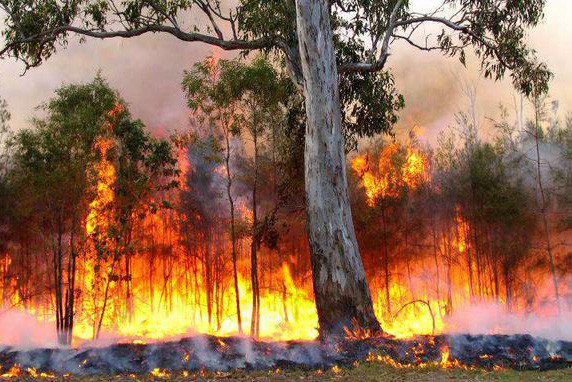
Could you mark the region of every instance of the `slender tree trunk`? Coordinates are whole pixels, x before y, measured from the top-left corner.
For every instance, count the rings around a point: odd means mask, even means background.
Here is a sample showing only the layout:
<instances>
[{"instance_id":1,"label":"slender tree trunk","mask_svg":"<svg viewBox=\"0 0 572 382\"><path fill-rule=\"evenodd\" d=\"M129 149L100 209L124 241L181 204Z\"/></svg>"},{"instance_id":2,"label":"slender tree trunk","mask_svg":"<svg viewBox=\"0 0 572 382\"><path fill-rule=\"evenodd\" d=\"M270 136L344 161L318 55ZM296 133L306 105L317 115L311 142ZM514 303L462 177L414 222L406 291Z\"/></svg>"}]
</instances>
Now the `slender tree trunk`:
<instances>
[{"instance_id":1,"label":"slender tree trunk","mask_svg":"<svg viewBox=\"0 0 572 382\"><path fill-rule=\"evenodd\" d=\"M535 146L537 158L537 181L540 194L541 210L546 243L546 249L549 259L551 273L554 287L556 303L559 315L561 312L560 302L558 284L553 255L546 211L547 207L547 203L544 188L542 181L541 166L540 161L541 159L539 145L540 119L540 99L537 95L534 100L535 102L535 131L534 135L535 141Z\"/></svg>"},{"instance_id":2,"label":"slender tree trunk","mask_svg":"<svg viewBox=\"0 0 572 382\"><path fill-rule=\"evenodd\" d=\"M70 252L68 260L67 275L67 284L65 304L64 335L64 341L66 345L71 345L73 337L74 302L75 277L76 267L76 257L74 240L75 236L75 214L73 215L69 244L70 248Z\"/></svg>"},{"instance_id":3,"label":"slender tree trunk","mask_svg":"<svg viewBox=\"0 0 572 382\"><path fill-rule=\"evenodd\" d=\"M156 249L155 240L155 224L154 221L151 225L151 248L149 256L149 270L148 274L149 286L149 303L152 314L155 310L154 295L154 280L155 258ZM194 273L196 276L196 270Z\"/></svg>"},{"instance_id":4,"label":"slender tree trunk","mask_svg":"<svg viewBox=\"0 0 572 382\"><path fill-rule=\"evenodd\" d=\"M446 232L443 232L443 239L445 250L445 255L447 263L447 304L446 315L452 314L453 310L452 287L452 255L451 242L450 227L446 227Z\"/></svg>"},{"instance_id":5,"label":"slender tree trunk","mask_svg":"<svg viewBox=\"0 0 572 382\"><path fill-rule=\"evenodd\" d=\"M226 154L225 158L227 174L227 195L229 203L231 219L231 248L233 267L234 283L236 306L238 330L241 335L243 333L240 303L240 293L238 285L237 259L236 244L236 238L234 202L231 189L232 187L232 179L230 169L230 144L228 128L225 128L226 150Z\"/></svg>"},{"instance_id":6,"label":"slender tree trunk","mask_svg":"<svg viewBox=\"0 0 572 382\"><path fill-rule=\"evenodd\" d=\"M436 291L437 301L440 301L440 288L439 290L440 280L439 268L438 253L437 242L436 225L435 221L432 217L432 224L433 246L433 254L435 263L436 271Z\"/></svg>"},{"instance_id":7,"label":"slender tree trunk","mask_svg":"<svg viewBox=\"0 0 572 382\"><path fill-rule=\"evenodd\" d=\"M129 249L133 232L132 225L128 222L127 224L125 238L126 236L126 241L124 247L126 248L125 255L125 271L126 301L127 319L130 323L132 321L134 313L133 289L132 278L132 274L133 260L131 252Z\"/></svg>"},{"instance_id":8,"label":"slender tree trunk","mask_svg":"<svg viewBox=\"0 0 572 382\"><path fill-rule=\"evenodd\" d=\"M256 122L254 119L253 124L252 133L254 144L254 157L253 164L254 168L252 196L252 215L253 219L252 226L251 261L251 273L252 291L253 305L251 321L251 336L258 337L259 319L259 288L257 256L258 238L257 203L257 185L258 167L257 159L258 154L257 135L257 129Z\"/></svg>"},{"instance_id":9,"label":"slender tree trunk","mask_svg":"<svg viewBox=\"0 0 572 382\"><path fill-rule=\"evenodd\" d=\"M407 224L406 223L405 232L405 258L408 276L409 287L412 300L416 300L414 287L413 287L410 262L411 262L409 250L409 237L408 233L409 233ZM414 304L414 308L416 309L417 308Z\"/></svg>"},{"instance_id":10,"label":"slender tree trunk","mask_svg":"<svg viewBox=\"0 0 572 382\"><path fill-rule=\"evenodd\" d=\"M212 310L213 288L212 260L211 253L211 242L210 227L205 228L205 243L204 266L206 286L207 317L208 318L209 328L211 328L212 320Z\"/></svg>"},{"instance_id":11,"label":"slender tree trunk","mask_svg":"<svg viewBox=\"0 0 572 382\"><path fill-rule=\"evenodd\" d=\"M374 313L369 289L354 230L347 187L346 166L338 88L338 77L333 42L333 35L330 23L330 2L322 0L296 0L297 20L297 29L303 76L307 119L305 145L305 181L307 197L308 228L313 276L314 292L318 316L320 337L343 333L343 326L351 328L354 320L359 326L377 331L381 329Z\"/></svg>"},{"instance_id":12,"label":"slender tree trunk","mask_svg":"<svg viewBox=\"0 0 572 382\"><path fill-rule=\"evenodd\" d=\"M385 291L386 301L387 317L391 319L391 311L390 288L389 260L388 239L387 224L385 216L385 208L382 204L381 209L381 220L383 228L383 235L384 263Z\"/></svg>"},{"instance_id":13,"label":"slender tree trunk","mask_svg":"<svg viewBox=\"0 0 572 382\"><path fill-rule=\"evenodd\" d=\"M113 262L107 280L103 298L103 303L96 330L94 334L94 339L98 339L101 333L102 323L104 319L108 301L109 296L109 292L112 279L112 275L113 275L115 271L115 267L118 261L118 258L114 256Z\"/></svg>"},{"instance_id":14,"label":"slender tree trunk","mask_svg":"<svg viewBox=\"0 0 572 382\"><path fill-rule=\"evenodd\" d=\"M287 305L287 289L285 284L283 280L281 285L282 289L282 301L284 318L285 322L289 323L289 319Z\"/></svg>"},{"instance_id":15,"label":"slender tree trunk","mask_svg":"<svg viewBox=\"0 0 572 382\"><path fill-rule=\"evenodd\" d=\"M58 220L57 249L54 256L54 272L56 292L56 320L58 340L61 345L68 345L65 335L64 299L63 292L63 267L62 263L63 253L63 247L62 243L63 235L63 219L59 211Z\"/></svg>"}]
</instances>

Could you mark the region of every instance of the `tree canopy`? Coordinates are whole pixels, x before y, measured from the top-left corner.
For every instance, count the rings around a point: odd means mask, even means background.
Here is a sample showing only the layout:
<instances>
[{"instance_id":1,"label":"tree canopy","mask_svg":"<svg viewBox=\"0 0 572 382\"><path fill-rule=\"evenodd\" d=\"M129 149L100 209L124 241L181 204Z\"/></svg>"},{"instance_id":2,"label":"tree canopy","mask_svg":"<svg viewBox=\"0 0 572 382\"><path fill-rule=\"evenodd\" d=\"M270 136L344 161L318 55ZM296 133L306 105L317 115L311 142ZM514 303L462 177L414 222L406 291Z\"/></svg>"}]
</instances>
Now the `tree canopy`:
<instances>
[{"instance_id":1,"label":"tree canopy","mask_svg":"<svg viewBox=\"0 0 572 382\"><path fill-rule=\"evenodd\" d=\"M457 57L465 64L467 52L472 50L480 60L483 74L488 78L501 79L509 69L515 88L529 95L534 90L545 92L551 75L545 64L538 61L534 51L526 45L526 30L541 22L545 0L508 1L494 0L440 0L431 10L419 12L409 0L337 0L330 3L330 14L341 81L343 111L347 113L349 125L362 136L377 132L387 132L396 119L396 113L403 105L403 100L395 91L392 75L386 68L393 42L403 41L415 48L426 51L440 51L444 54ZM27 69L37 66L54 54L59 47L65 47L72 36L102 38L128 38L150 33L166 33L184 41L198 41L230 50L261 50L276 52L283 57L292 79L300 85L302 76L296 27L295 0L240 0L236 6L227 7L219 0L133 0L118 2L106 0L43 1L31 0L0 0L0 6L5 16L2 33L6 44L0 51L3 57L13 57L25 63ZM420 25L434 25L438 32L434 37L421 35Z\"/></svg>"}]
</instances>

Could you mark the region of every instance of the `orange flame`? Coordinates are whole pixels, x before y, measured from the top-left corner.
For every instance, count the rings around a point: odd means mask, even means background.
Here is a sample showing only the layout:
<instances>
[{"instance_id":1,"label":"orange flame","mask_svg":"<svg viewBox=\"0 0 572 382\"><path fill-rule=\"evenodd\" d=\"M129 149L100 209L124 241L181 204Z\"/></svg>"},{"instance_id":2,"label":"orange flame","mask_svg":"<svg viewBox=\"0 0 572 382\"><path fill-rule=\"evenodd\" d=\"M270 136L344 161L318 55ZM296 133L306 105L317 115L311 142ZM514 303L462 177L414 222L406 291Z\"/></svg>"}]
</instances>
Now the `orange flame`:
<instances>
[{"instance_id":1,"label":"orange flame","mask_svg":"<svg viewBox=\"0 0 572 382\"><path fill-rule=\"evenodd\" d=\"M369 154L360 155L355 157L351 162L352 167L359 175L363 183L367 197L368 205L374 206L377 198L394 197L399 193L399 187L407 186L410 189L415 189L419 187L421 183L425 178L426 170L425 158L416 149L408 148L405 163L399 168L395 162L395 158L400 149L399 145L396 143L384 147L379 156L379 160L377 166L370 164L370 158Z\"/></svg>"}]
</instances>

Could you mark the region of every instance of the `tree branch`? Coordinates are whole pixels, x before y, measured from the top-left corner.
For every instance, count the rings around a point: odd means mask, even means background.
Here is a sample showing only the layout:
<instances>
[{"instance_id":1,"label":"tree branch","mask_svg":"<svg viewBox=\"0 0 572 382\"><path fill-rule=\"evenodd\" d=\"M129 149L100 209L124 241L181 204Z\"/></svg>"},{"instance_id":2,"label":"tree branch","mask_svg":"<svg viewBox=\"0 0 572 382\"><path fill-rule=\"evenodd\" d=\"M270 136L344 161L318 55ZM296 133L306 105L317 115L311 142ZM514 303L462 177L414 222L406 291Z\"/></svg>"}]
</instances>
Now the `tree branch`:
<instances>
[{"instance_id":1,"label":"tree branch","mask_svg":"<svg viewBox=\"0 0 572 382\"><path fill-rule=\"evenodd\" d=\"M91 30L69 25L65 25L54 29L19 40L13 42L7 45L0 51L1 56L15 46L24 44L35 43L44 44L54 40L60 35L71 32L79 35L102 39L114 38L118 37L123 38L129 38L138 36L149 33L156 33L161 32L170 34L183 41L190 42L202 42L211 45L217 46L225 50L252 50L268 48L277 45L278 38L262 38L249 41L240 39L226 40L206 34L180 31L182 30L174 27L163 25L150 25L130 30L108 31Z\"/></svg>"},{"instance_id":2,"label":"tree branch","mask_svg":"<svg viewBox=\"0 0 572 382\"><path fill-rule=\"evenodd\" d=\"M389 56L389 45L393 31L397 25L397 16L401 7L403 6L403 0L398 0L391 13L387 28L384 35L382 46L378 59L372 63L349 63L340 65L338 69L340 73L365 72L374 72L382 70ZM372 51L376 47L372 46Z\"/></svg>"},{"instance_id":3,"label":"tree branch","mask_svg":"<svg viewBox=\"0 0 572 382\"><path fill-rule=\"evenodd\" d=\"M406 41L411 45L417 48L425 51L438 50L443 49L437 46L425 46L415 43L411 38L406 36L396 35L393 32L396 28L414 25L415 28L422 23L429 22L441 24L452 30L465 34L492 51L493 51L496 57L503 66L509 69L514 69L514 66L508 64L497 51L497 47L491 42L484 37L478 35L471 31L467 25L463 25L461 21L453 21L449 19L432 15L424 15L398 21L392 19L396 17L399 5L401 7L401 1L399 1L393 10L385 36L379 59L373 63L361 62L363 63L346 63L341 65L339 69L341 73L364 72L373 72L382 70L389 56L389 42L391 37L402 39ZM465 47L466 45L458 47Z\"/></svg>"},{"instance_id":4,"label":"tree branch","mask_svg":"<svg viewBox=\"0 0 572 382\"><path fill-rule=\"evenodd\" d=\"M201 9L209 19L210 22L215 32L220 40L224 40L224 37L222 32L215 20L212 13L211 12L212 6L211 8L210 3L204 4L206 3L201 0L195 0L196 3Z\"/></svg>"}]
</instances>

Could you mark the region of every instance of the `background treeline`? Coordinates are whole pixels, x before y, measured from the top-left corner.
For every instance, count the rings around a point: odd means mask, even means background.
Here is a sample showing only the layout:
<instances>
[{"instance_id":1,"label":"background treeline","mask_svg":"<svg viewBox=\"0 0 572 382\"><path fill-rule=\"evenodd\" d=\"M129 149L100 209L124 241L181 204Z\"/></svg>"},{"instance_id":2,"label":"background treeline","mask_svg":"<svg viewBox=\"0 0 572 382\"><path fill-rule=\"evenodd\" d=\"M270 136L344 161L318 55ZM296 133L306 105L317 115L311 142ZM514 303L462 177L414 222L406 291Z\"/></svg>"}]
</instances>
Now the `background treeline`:
<instances>
[{"instance_id":1,"label":"background treeline","mask_svg":"<svg viewBox=\"0 0 572 382\"><path fill-rule=\"evenodd\" d=\"M511 312L550 314L571 310L570 278L572 255L570 248L571 228L570 221L571 163L570 152L572 125L570 117L559 119L556 103L535 99L531 104L533 119L523 123L509 121L507 110L502 110L500 121L493 121L487 131L487 139L482 139L484 128L479 129L474 111L457 113L457 125L442 131L435 147L421 146L413 133L403 142L380 140L375 142L351 164L355 170L352 182L353 209L360 246L377 301L377 313L387 320L395 317L403 305L419 299L416 309L428 311L425 302L431 304L433 314L447 315L470 304L485 302L501 303ZM369 163L368 170L378 179L390 178L385 184L385 192L377 192L372 200L361 187L365 183L365 191L369 189L363 169L364 156ZM424 170L415 177L400 182L399 175L407 177L413 161L421 158Z\"/></svg>"},{"instance_id":2,"label":"background treeline","mask_svg":"<svg viewBox=\"0 0 572 382\"><path fill-rule=\"evenodd\" d=\"M255 335L307 338L317 335L308 244L305 230L303 101L282 71L260 56L250 61L208 59L185 72L182 87L191 111L191 129L175 133L168 139L156 139L140 121L133 118L121 97L99 75L91 83L63 86L42 107L42 118L35 118L28 129L8 133L9 112L5 102L1 105L0 204L0 278L3 310L22 308L56 321L60 342L70 344L73 334L84 338L99 337L101 332L158 337L184 332L189 326L204 332L228 333L241 331ZM360 122L360 105L349 101L344 106L347 149L351 153L348 167L353 218L377 314L387 330L399 333L432 331L432 317L442 326L442 318L469 303L493 300L516 312L554 312L571 310L572 148L572 117L562 118L557 103L535 96L516 110L503 110L500 119L489 124L486 140L474 110L458 113L456 125L444 130L434 147L420 143L413 130L405 140L386 135L404 101L390 98L376 119Z\"/></svg>"}]
</instances>

